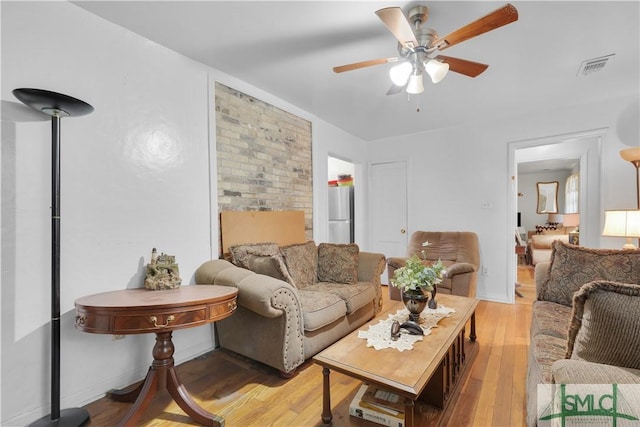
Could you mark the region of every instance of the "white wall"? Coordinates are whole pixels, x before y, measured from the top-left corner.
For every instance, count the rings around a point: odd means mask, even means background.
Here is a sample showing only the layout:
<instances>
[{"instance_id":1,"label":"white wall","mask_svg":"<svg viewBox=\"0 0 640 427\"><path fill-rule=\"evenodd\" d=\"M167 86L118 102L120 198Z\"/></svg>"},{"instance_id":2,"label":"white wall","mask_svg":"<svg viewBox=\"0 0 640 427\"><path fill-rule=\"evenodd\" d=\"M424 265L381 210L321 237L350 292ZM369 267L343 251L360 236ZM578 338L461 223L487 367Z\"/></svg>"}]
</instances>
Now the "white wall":
<instances>
[{"instance_id":1,"label":"white wall","mask_svg":"<svg viewBox=\"0 0 640 427\"><path fill-rule=\"evenodd\" d=\"M0 171L2 178L1 293L2 397L0 425L23 425L49 413L49 377L50 213L50 121L33 121L10 91L18 87L46 88L82 99L96 108L90 116L62 119L62 323L61 408L80 406L103 396L107 390L127 385L144 377L150 363L153 335L128 336L122 340L75 331L73 301L82 295L142 286L144 265L148 262L152 246L177 257L184 284L192 283L195 268L218 252L215 196L215 180L215 134L212 104L214 79L313 121L314 205L326 206L327 155L331 152L357 162L356 179L363 174L366 151L362 141L274 97L222 73L199 64L103 20L67 2L0 2L2 25L2 142ZM210 326L178 331L174 334L177 364L214 348ZM321 240L326 236L326 212L322 208L314 219L315 237Z\"/></svg>"},{"instance_id":2,"label":"white wall","mask_svg":"<svg viewBox=\"0 0 640 427\"><path fill-rule=\"evenodd\" d=\"M477 296L482 299L507 302L513 299L512 286L508 284L509 268L507 259L514 256L513 235L506 235L508 221L515 223L515 218L508 218L508 198L511 194L507 155L509 142L566 134L601 128L610 128L605 136L602 149L601 192L590 196L600 198L602 209L633 208L635 201L635 169L620 158L619 151L626 147L619 141L615 131L615 124L622 110L639 95L630 93L631 96L590 105L578 106L569 110L549 110L506 122L497 117L495 122L438 130L407 136L376 141L369 145L370 162L387 159L406 160L409 164L408 234L418 230L463 230L474 231L479 235L481 263L488 268L488 276L479 276ZM618 248L622 243L601 237L599 246ZM385 197L372 191L369 197ZM420 114L428 114L428 108L424 108ZM483 205L489 205L490 209L482 209ZM602 228L602 217L598 226Z\"/></svg>"}]
</instances>

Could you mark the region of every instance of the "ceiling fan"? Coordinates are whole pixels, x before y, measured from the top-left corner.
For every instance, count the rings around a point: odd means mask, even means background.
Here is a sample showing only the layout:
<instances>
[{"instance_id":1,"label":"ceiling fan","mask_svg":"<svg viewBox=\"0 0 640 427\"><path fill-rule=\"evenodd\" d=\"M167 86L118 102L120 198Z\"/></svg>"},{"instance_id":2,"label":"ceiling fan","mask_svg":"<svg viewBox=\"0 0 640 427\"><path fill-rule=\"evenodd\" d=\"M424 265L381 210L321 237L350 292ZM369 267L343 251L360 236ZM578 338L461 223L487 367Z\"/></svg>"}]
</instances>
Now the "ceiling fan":
<instances>
[{"instance_id":1,"label":"ceiling fan","mask_svg":"<svg viewBox=\"0 0 640 427\"><path fill-rule=\"evenodd\" d=\"M422 74L426 71L434 84L440 82L449 70L471 77L476 77L487 69L488 65L463 59L440 55L435 55L435 51L442 51L457 44L515 21L519 18L517 10L511 3L506 5L442 37L434 30L423 26L429 16L429 8L425 5L418 5L411 8L406 16L400 7L383 8L375 12L398 41L398 57L381 58L334 67L333 72L340 73L376 65L399 62L389 70L393 84L387 94L400 93L403 89L410 94L417 94L424 91Z\"/></svg>"}]
</instances>

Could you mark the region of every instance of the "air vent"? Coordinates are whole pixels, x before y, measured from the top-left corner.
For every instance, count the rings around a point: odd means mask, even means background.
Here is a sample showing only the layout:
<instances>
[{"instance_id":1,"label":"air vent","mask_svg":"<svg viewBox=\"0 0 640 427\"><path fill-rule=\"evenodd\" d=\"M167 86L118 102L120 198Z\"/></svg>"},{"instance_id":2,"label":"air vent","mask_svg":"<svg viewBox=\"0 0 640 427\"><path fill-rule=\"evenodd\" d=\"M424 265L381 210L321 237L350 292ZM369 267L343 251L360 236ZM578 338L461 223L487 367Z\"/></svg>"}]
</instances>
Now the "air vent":
<instances>
[{"instance_id":1,"label":"air vent","mask_svg":"<svg viewBox=\"0 0 640 427\"><path fill-rule=\"evenodd\" d=\"M610 61L615 57L615 54L612 54L600 57L583 61L578 71L577 76L586 76L593 73L601 71L607 64Z\"/></svg>"}]
</instances>

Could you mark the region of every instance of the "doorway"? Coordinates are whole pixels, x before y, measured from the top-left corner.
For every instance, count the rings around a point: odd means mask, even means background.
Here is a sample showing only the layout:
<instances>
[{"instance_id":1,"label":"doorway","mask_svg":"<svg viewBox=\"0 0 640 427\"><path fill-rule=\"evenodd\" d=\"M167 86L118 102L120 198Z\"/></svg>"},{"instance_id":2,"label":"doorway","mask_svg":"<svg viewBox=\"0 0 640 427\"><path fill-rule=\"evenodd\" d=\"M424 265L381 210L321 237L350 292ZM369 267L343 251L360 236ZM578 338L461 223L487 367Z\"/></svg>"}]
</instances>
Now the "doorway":
<instances>
[{"instance_id":1,"label":"doorway","mask_svg":"<svg viewBox=\"0 0 640 427\"><path fill-rule=\"evenodd\" d=\"M518 168L521 163L537 161L554 161L558 159L579 159L579 165L580 175L579 179L580 197L579 203L580 223L580 245L585 246L597 247L600 240L599 232L601 220L600 201L601 170L600 163L603 138L607 128L528 140L509 142L508 147L508 173L510 177L507 202L508 209L507 234L508 238L507 275L508 300L514 302L517 268L517 257L513 250L514 244L514 232L517 228L518 196Z\"/></svg>"},{"instance_id":2,"label":"doorway","mask_svg":"<svg viewBox=\"0 0 640 427\"><path fill-rule=\"evenodd\" d=\"M346 244L355 242L355 194L354 187L355 165L348 161L340 159L336 157L328 156L328 162L327 166L328 176L328 236L327 243L333 243Z\"/></svg>"}]
</instances>

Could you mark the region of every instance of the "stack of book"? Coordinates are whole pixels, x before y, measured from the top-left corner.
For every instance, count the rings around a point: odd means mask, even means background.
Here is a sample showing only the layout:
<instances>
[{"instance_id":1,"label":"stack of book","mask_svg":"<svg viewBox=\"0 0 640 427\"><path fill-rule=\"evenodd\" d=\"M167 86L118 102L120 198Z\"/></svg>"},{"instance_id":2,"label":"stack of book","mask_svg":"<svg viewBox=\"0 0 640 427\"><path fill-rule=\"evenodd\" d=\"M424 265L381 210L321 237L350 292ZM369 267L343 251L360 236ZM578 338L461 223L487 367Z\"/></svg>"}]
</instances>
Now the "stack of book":
<instances>
[{"instance_id":1,"label":"stack of book","mask_svg":"<svg viewBox=\"0 0 640 427\"><path fill-rule=\"evenodd\" d=\"M392 427L404 427L404 418L405 398L395 393L373 386L363 384L359 389L350 405L350 415L379 424Z\"/></svg>"}]
</instances>

